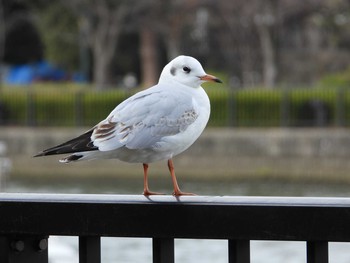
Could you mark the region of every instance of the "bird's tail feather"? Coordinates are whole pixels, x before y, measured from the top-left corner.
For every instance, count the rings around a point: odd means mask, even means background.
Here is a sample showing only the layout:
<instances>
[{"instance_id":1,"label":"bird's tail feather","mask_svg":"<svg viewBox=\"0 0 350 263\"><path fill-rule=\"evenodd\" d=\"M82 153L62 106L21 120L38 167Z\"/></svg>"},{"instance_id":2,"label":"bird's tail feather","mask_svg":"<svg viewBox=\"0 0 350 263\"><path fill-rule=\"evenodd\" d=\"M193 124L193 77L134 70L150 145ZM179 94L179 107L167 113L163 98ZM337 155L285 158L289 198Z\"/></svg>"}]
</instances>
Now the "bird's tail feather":
<instances>
[{"instance_id":1,"label":"bird's tail feather","mask_svg":"<svg viewBox=\"0 0 350 263\"><path fill-rule=\"evenodd\" d=\"M95 146L94 146L91 140L91 136L93 132L93 128L85 133L73 139L61 144L45 150L41 152L34 156L35 157L39 157L43 156L60 154L71 153L77 153L89 151L94 151L99 149Z\"/></svg>"},{"instance_id":2,"label":"bird's tail feather","mask_svg":"<svg viewBox=\"0 0 350 263\"><path fill-rule=\"evenodd\" d=\"M69 163L75 161L77 161L83 158L84 156L81 154L73 154L71 155L70 155L66 157L59 160L60 163Z\"/></svg>"}]
</instances>

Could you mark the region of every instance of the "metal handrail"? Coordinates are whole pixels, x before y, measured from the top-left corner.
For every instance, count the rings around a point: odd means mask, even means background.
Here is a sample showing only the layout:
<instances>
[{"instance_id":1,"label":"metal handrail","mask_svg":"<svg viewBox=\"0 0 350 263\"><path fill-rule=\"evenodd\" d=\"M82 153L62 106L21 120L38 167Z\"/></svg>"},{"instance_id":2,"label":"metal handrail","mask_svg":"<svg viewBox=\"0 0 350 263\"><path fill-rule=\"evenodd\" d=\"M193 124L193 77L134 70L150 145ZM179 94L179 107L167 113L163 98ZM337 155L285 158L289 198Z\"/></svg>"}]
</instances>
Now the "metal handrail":
<instances>
[{"instance_id":1,"label":"metal handrail","mask_svg":"<svg viewBox=\"0 0 350 263\"><path fill-rule=\"evenodd\" d=\"M227 239L229 250L229 262L250 262L249 240L274 240L307 241L307 262L328 262L328 242L333 241L350 242L350 198L271 197L238 197L186 196L182 197L164 196L99 195L28 194L0 194L0 234L4 244L9 244L13 247L8 252L8 256L12 254L17 241L22 239L26 242L44 242L45 237L52 235L80 236L80 262L92 262L91 257L99 258L100 248L100 237L108 236L115 237L139 237L153 238L153 244L154 262L174 262L174 238L212 239ZM4 251L0 244L0 252ZM14 262L29 262L27 261L10 261ZM44 260L35 262L48 262Z\"/></svg>"}]
</instances>

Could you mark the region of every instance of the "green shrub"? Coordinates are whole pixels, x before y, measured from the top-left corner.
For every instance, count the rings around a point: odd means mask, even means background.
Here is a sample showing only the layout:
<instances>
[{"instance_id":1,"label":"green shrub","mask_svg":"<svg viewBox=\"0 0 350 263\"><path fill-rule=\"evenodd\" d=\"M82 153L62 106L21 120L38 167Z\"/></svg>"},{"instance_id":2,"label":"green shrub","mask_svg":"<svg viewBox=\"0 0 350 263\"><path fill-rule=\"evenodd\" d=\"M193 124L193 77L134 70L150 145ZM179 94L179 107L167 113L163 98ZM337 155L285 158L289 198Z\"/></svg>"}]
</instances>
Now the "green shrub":
<instances>
[{"instance_id":1,"label":"green shrub","mask_svg":"<svg viewBox=\"0 0 350 263\"><path fill-rule=\"evenodd\" d=\"M283 90L276 89L272 90L262 89L231 90L223 87L207 87L207 91L211 102L211 114L209 126L270 127L285 125L292 126L299 126L309 123L308 117L304 112L306 104L316 100L324 104L329 114L328 125L350 125L350 90L342 89L305 89ZM9 113L10 124L23 125L56 126L93 126L106 117L118 104L131 95L121 90L114 90L102 92L97 92L87 88L60 86L50 85L46 88L18 89L4 89L0 91L0 100L5 106Z\"/></svg>"},{"instance_id":2,"label":"green shrub","mask_svg":"<svg viewBox=\"0 0 350 263\"><path fill-rule=\"evenodd\" d=\"M322 78L321 79L318 84L321 88L350 88L350 67L345 70L341 72L330 74L327 75Z\"/></svg>"},{"instance_id":3,"label":"green shrub","mask_svg":"<svg viewBox=\"0 0 350 263\"><path fill-rule=\"evenodd\" d=\"M11 124L19 124L23 125L27 124L28 114L28 93L20 90L16 90L12 91L0 92L0 101L4 106L8 115L6 118Z\"/></svg>"},{"instance_id":4,"label":"green shrub","mask_svg":"<svg viewBox=\"0 0 350 263\"><path fill-rule=\"evenodd\" d=\"M208 89L207 92L210 99L211 109L211 114L208 125L211 126L224 126L228 125L228 119L230 111L229 106L230 106L229 99L230 94L229 94L228 90L222 90Z\"/></svg>"},{"instance_id":5,"label":"green shrub","mask_svg":"<svg viewBox=\"0 0 350 263\"><path fill-rule=\"evenodd\" d=\"M126 92L118 91L109 91L107 92L93 92L83 93L79 95L82 96L82 119L85 121L81 124L88 126L91 126L96 124L105 118L106 118L109 113L121 102L129 96Z\"/></svg>"},{"instance_id":6,"label":"green shrub","mask_svg":"<svg viewBox=\"0 0 350 263\"><path fill-rule=\"evenodd\" d=\"M234 93L234 112L233 116L237 119L233 122L238 126L279 126L280 116L281 92L277 90L242 90Z\"/></svg>"},{"instance_id":7,"label":"green shrub","mask_svg":"<svg viewBox=\"0 0 350 263\"><path fill-rule=\"evenodd\" d=\"M312 89L308 90L296 90L289 93L290 115L290 119L294 121L290 125L297 126L304 123L308 121L304 115L302 111L306 104L315 101L321 102L329 110L330 116L329 116L332 123L334 124L336 116L335 117L336 111L337 98L338 90L336 89Z\"/></svg>"},{"instance_id":8,"label":"green shrub","mask_svg":"<svg viewBox=\"0 0 350 263\"><path fill-rule=\"evenodd\" d=\"M75 98L74 93L70 92L37 92L32 95L34 103L35 119L36 125L43 126L51 125L52 126L62 125L65 126L71 126L75 124L75 103L74 105Z\"/></svg>"}]
</instances>

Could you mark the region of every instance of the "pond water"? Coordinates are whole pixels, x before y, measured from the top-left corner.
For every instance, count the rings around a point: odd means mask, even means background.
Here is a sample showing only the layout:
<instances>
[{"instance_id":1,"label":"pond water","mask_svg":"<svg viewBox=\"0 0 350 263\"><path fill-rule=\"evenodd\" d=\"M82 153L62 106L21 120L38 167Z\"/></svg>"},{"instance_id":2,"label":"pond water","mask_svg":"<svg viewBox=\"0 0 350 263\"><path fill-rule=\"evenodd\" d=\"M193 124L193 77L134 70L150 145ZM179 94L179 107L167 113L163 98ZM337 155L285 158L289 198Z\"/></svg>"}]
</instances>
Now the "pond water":
<instances>
[{"instance_id":1,"label":"pond water","mask_svg":"<svg viewBox=\"0 0 350 263\"><path fill-rule=\"evenodd\" d=\"M190 191L202 195L265 196L338 196L346 197L350 196L350 185L345 184L305 183L295 183L265 180L253 181L205 181L199 180L193 180L181 181L181 188L185 191ZM29 178L25 179L11 179L7 180L5 192L65 193L122 194L139 194L142 190L142 180L133 180L106 178L87 178L74 179L55 176L50 178L38 179ZM152 239L122 238L102 238L102 262L107 263L121 262L125 263L140 262L152 263ZM226 240L199 240L177 239L175 243L175 256L176 262L187 263L214 263L228 262ZM306 262L306 242L251 241L251 263L293 263ZM51 236L49 240L49 253L50 263L78 263L78 237ZM350 243L329 243L330 263L350 263ZM171 193L171 186L169 181L164 179L154 179L150 182L152 190Z\"/></svg>"}]
</instances>

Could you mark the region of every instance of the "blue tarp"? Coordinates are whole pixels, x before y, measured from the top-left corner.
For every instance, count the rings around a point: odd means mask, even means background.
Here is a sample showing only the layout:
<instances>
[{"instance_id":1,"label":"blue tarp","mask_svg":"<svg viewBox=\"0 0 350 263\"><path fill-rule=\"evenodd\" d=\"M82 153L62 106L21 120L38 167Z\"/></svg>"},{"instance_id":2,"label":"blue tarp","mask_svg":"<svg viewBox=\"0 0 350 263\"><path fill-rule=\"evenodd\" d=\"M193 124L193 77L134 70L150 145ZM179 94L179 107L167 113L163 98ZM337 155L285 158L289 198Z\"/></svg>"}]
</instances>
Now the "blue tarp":
<instances>
[{"instance_id":1,"label":"blue tarp","mask_svg":"<svg viewBox=\"0 0 350 263\"><path fill-rule=\"evenodd\" d=\"M24 65L19 65L10 67L7 77L5 79L6 84L20 85L24 85L33 83L35 81L59 81L70 80L82 82L87 79L80 77L76 77L74 73L72 78L68 73L63 70L59 68L54 66L46 61L42 61L38 62Z\"/></svg>"}]
</instances>

